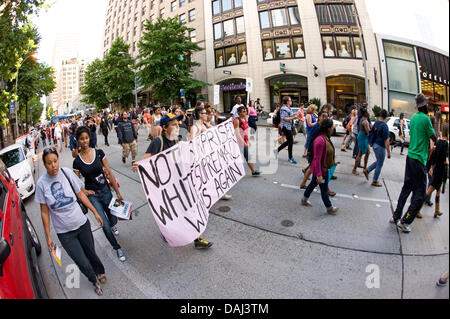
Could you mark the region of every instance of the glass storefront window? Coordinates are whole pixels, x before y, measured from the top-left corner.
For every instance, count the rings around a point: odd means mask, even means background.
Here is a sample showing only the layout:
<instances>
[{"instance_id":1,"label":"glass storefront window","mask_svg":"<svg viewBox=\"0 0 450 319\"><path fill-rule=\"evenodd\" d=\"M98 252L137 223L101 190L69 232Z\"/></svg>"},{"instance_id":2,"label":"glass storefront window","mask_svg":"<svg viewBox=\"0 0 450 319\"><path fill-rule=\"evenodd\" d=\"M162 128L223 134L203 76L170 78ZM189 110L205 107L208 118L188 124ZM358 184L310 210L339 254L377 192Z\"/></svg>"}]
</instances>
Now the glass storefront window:
<instances>
[{"instance_id":1,"label":"glass storefront window","mask_svg":"<svg viewBox=\"0 0 450 319\"><path fill-rule=\"evenodd\" d=\"M388 75L389 89L401 91L406 93L417 94L418 90L417 69L415 63L411 62L388 57L386 60Z\"/></svg>"},{"instance_id":2,"label":"glass storefront window","mask_svg":"<svg viewBox=\"0 0 450 319\"><path fill-rule=\"evenodd\" d=\"M348 37L336 37L337 49L338 47L338 53L339 57L345 57L343 58L349 57L353 57L353 53L352 48L350 42L350 38Z\"/></svg>"},{"instance_id":3,"label":"glass storefront window","mask_svg":"<svg viewBox=\"0 0 450 319\"><path fill-rule=\"evenodd\" d=\"M273 27L277 27L284 26L288 25L288 23L285 9L276 9L271 11Z\"/></svg>"},{"instance_id":4,"label":"glass storefront window","mask_svg":"<svg viewBox=\"0 0 450 319\"><path fill-rule=\"evenodd\" d=\"M417 111L415 99L415 95L413 95L402 93L390 91L389 94L389 102L390 110L395 110L395 114L405 113L405 117L407 118L411 118L413 114Z\"/></svg>"},{"instance_id":5,"label":"glass storefront window","mask_svg":"<svg viewBox=\"0 0 450 319\"><path fill-rule=\"evenodd\" d=\"M291 25L299 25L300 23L300 19L298 9L298 7L288 7L289 13Z\"/></svg>"},{"instance_id":6,"label":"glass storefront window","mask_svg":"<svg viewBox=\"0 0 450 319\"><path fill-rule=\"evenodd\" d=\"M290 58L292 57L291 50L291 46L289 38L285 39L279 39L275 40L276 59L283 59Z\"/></svg>"},{"instance_id":7,"label":"glass storefront window","mask_svg":"<svg viewBox=\"0 0 450 319\"><path fill-rule=\"evenodd\" d=\"M236 47L235 46L231 47L225 48L226 61L226 65L232 65L237 64L236 51Z\"/></svg>"},{"instance_id":8,"label":"glass storefront window","mask_svg":"<svg viewBox=\"0 0 450 319\"><path fill-rule=\"evenodd\" d=\"M409 60L415 62L415 57L413 48L409 46L406 46L394 43L386 42L384 42L385 56L388 57L394 57Z\"/></svg>"},{"instance_id":9,"label":"glass storefront window","mask_svg":"<svg viewBox=\"0 0 450 319\"><path fill-rule=\"evenodd\" d=\"M435 99L440 102L444 102L448 101L446 98L446 88L444 85L435 83Z\"/></svg>"},{"instance_id":10,"label":"glass storefront window","mask_svg":"<svg viewBox=\"0 0 450 319\"><path fill-rule=\"evenodd\" d=\"M262 29L266 29L270 28L270 24L269 15L268 11L263 11L259 13L260 19L261 30Z\"/></svg>"},{"instance_id":11,"label":"glass storefront window","mask_svg":"<svg viewBox=\"0 0 450 319\"><path fill-rule=\"evenodd\" d=\"M214 24L214 39L217 40L221 39L222 37L222 30L221 23L218 23Z\"/></svg>"},{"instance_id":12,"label":"glass storefront window","mask_svg":"<svg viewBox=\"0 0 450 319\"><path fill-rule=\"evenodd\" d=\"M234 34L234 24L233 19L229 20L223 22L224 38L225 37L233 36Z\"/></svg>"},{"instance_id":13,"label":"glass storefront window","mask_svg":"<svg viewBox=\"0 0 450 319\"><path fill-rule=\"evenodd\" d=\"M238 51L239 63L247 63L248 59L247 54L246 44L240 44L242 45L238 45Z\"/></svg>"},{"instance_id":14,"label":"glass storefront window","mask_svg":"<svg viewBox=\"0 0 450 319\"><path fill-rule=\"evenodd\" d=\"M242 17L236 18L236 34L245 33L245 29L244 18L242 15Z\"/></svg>"},{"instance_id":15,"label":"glass storefront window","mask_svg":"<svg viewBox=\"0 0 450 319\"><path fill-rule=\"evenodd\" d=\"M295 52L294 57L297 58L304 58L305 56L304 49L303 38L299 37L294 37L293 40L293 51Z\"/></svg>"},{"instance_id":16,"label":"glass storefront window","mask_svg":"<svg viewBox=\"0 0 450 319\"><path fill-rule=\"evenodd\" d=\"M273 52L272 40L267 40L262 42L263 43L264 59L265 61L269 60L273 60L274 59Z\"/></svg>"},{"instance_id":17,"label":"glass storefront window","mask_svg":"<svg viewBox=\"0 0 450 319\"><path fill-rule=\"evenodd\" d=\"M336 56L336 52L334 42L332 37L330 36L323 36L322 38L324 54L325 57L334 57Z\"/></svg>"},{"instance_id":18,"label":"glass storefront window","mask_svg":"<svg viewBox=\"0 0 450 319\"><path fill-rule=\"evenodd\" d=\"M220 67L224 66L223 49L218 49L214 51L216 52L215 53L216 67Z\"/></svg>"}]
</instances>

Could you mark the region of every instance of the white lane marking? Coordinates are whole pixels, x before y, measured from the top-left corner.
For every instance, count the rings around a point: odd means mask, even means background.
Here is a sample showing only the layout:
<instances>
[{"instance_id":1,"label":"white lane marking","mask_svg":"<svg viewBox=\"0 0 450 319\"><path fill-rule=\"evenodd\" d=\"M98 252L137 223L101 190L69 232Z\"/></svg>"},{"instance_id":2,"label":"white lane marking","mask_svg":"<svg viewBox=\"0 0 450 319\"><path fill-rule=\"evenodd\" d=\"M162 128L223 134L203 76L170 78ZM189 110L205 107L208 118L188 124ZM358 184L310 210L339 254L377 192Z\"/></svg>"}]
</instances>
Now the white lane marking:
<instances>
[{"instance_id":1,"label":"white lane marking","mask_svg":"<svg viewBox=\"0 0 450 319\"><path fill-rule=\"evenodd\" d=\"M357 199L360 200L377 202L378 203L390 203L389 200L383 199L374 198L364 197L358 197ZM334 196L336 197L345 198L355 200L356 198L352 195L349 195L338 193ZM281 184L281 187L297 190L300 190L299 186L290 185L286 184Z\"/></svg>"}]
</instances>

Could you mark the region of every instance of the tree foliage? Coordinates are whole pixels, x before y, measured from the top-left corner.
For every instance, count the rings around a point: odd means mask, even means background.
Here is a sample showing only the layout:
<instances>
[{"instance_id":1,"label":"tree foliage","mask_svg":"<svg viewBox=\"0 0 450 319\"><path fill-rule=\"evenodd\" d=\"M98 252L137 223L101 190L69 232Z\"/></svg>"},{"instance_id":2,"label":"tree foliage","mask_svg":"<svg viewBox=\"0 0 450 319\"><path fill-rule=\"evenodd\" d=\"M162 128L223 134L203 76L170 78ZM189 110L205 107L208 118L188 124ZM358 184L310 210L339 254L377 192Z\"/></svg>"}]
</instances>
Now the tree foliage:
<instances>
[{"instance_id":1,"label":"tree foliage","mask_svg":"<svg viewBox=\"0 0 450 319\"><path fill-rule=\"evenodd\" d=\"M8 105L10 101L15 99L15 91L9 83L14 81L17 75L17 71L21 64L28 55L36 50L39 42L39 36L36 28L30 22L28 18L30 15L38 12L40 8L44 6L44 0L9 0L0 2L0 97L0 116L4 125L7 120L6 115L8 112Z\"/></svg>"},{"instance_id":2,"label":"tree foliage","mask_svg":"<svg viewBox=\"0 0 450 319\"><path fill-rule=\"evenodd\" d=\"M180 89L182 89L189 94L210 84L194 79L191 75L193 68L201 65L191 60L191 57L194 52L204 50L195 43L190 40L188 33L196 29L189 28L176 17L165 19L158 18L155 23L151 23L149 20L145 23L143 36L141 40L138 44L139 51L138 62L135 68L139 69L138 75L142 80L143 85L152 89L154 99L165 100L179 97Z\"/></svg>"},{"instance_id":3,"label":"tree foliage","mask_svg":"<svg viewBox=\"0 0 450 319\"><path fill-rule=\"evenodd\" d=\"M134 65L134 59L128 53L130 46L123 41L122 38L119 37L114 40L108 53L103 60L103 72L101 72L101 79L103 79L107 95L108 101L118 106L125 107L133 103L134 99L133 91L135 87L135 75L132 68Z\"/></svg>"},{"instance_id":4,"label":"tree foliage","mask_svg":"<svg viewBox=\"0 0 450 319\"><path fill-rule=\"evenodd\" d=\"M87 66L85 73L85 81L84 85L81 89L81 92L85 97L81 100L86 103L95 105L97 110L98 111L102 109L107 108L109 102L107 94L107 89L105 84L104 75L103 76L104 70L103 61L99 59L95 59L94 61Z\"/></svg>"}]
</instances>

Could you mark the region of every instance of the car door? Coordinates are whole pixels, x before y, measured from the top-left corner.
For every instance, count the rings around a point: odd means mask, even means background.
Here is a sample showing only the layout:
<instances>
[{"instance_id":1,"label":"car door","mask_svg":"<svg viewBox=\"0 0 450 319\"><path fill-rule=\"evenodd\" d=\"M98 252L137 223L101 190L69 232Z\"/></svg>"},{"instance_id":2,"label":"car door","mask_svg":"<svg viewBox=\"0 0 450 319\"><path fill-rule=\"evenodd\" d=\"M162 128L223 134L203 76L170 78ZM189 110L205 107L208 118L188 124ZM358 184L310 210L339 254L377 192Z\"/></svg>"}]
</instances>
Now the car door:
<instances>
[{"instance_id":1,"label":"car door","mask_svg":"<svg viewBox=\"0 0 450 319\"><path fill-rule=\"evenodd\" d=\"M3 211L2 230L2 236L9 244L11 251L9 256L3 265L3 275L0 279L0 283L7 285L9 292L13 294L14 298L33 298L34 294L31 281L29 266L28 255L26 251L24 231L19 206L19 197L14 184L11 178L11 183L6 184L4 180L0 178L0 189L1 194L0 201L0 206Z\"/></svg>"}]
</instances>

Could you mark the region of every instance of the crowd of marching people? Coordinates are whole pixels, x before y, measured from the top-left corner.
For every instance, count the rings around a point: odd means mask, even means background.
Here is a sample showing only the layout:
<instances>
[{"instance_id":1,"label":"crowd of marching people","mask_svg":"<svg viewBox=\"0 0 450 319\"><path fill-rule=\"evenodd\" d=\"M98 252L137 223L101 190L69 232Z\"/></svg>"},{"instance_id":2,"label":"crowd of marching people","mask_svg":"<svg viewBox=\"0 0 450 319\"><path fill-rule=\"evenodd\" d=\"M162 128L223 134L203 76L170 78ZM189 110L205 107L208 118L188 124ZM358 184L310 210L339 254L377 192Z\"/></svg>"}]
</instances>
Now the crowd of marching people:
<instances>
[{"instance_id":1,"label":"crowd of marching people","mask_svg":"<svg viewBox=\"0 0 450 319\"><path fill-rule=\"evenodd\" d=\"M159 106L143 109L132 109L68 119L40 128L40 138L45 148L42 157L47 172L37 182L35 201L39 203L48 245L51 249L55 245L50 234L50 220L53 225L62 246L93 285L96 293L102 295L102 285L106 282L105 269L95 250L89 221L85 215L88 210L92 211L107 240L115 251L120 261L126 261L126 256L116 237L120 233L117 227L118 219L110 213L108 206L113 196L123 201L118 184L105 153L99 146L98 135L103 135L105 148L110 146L108 136L113 130L117 135L117 139L122 148L122 161L125 165L131 154L131 168L135 173L138 169L137 161L148 158L172 147L180 141L192 140L220 122L218 113L212 106L204 102L198 102L194 109L188 112L180 105L175 105L167 109ZM339 209L330 200L337 194L329 188L337 166L336 153L339 149L335 147L330 137L335 129L332 118L335 106L328 104L321 107L311 104L294 113L292 109L292 99L286 95L276 109L273 118L273 127L279 131L279 147L273 150L276 157L287 147L288 163L297 164L293 152L297 132L296 121L301 127L306 139L303 155L307 162L300 188L304 190L300 202L302 206L309 207L313 205L309 199L314 189L319 186L322 200L328 214L335 215ZM428 101L422 94L416 96L417 112L410 120L410 143L407 157L404 183L392 221L402 232L410 232L412 223L416 217L421 218L420 211L424 204L431 205L431 194L435 192L435 218L441 216L439 201L441 189L448 173L448 124L443 125L437 137L428 116ZM388 128L386 122L390 115L383 109L380 115L372 124L366 102L353 107L344 121L346 132L340 148L341 152L353 151L354 164L351 173L358 177L360 168L367 181L373 171L372 187L381 187L380 177L386 157L390 160L393 149L390 144ZM231 115L239 146L253 177L262 174L256 166L257 162L249 150L254 141L260 107L252 100L245 106L237 96ZM70 149L73 159L72 169L60 167L59 157L64 147ZM149 145L143 158L137 159L139 133ZM213 244L202 237L194 240L194 248L209 249ZM406 200L412 192L412 200L406 214L402 216ZM369 165L369 152L374 154L376 160ZM402 142L396 146L404 147L404 133L402 129ZM220 199L229 200L232 195L226 194Z\"/></svg>"}]
</instances>

